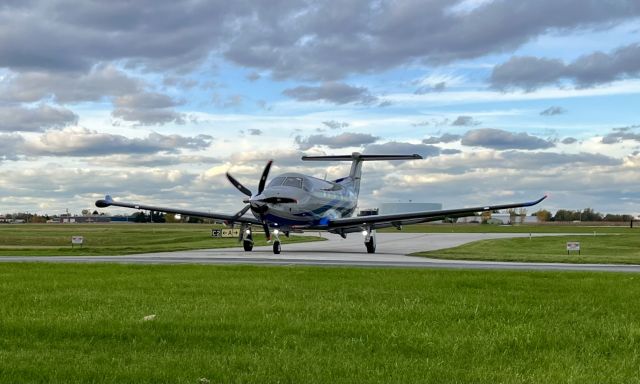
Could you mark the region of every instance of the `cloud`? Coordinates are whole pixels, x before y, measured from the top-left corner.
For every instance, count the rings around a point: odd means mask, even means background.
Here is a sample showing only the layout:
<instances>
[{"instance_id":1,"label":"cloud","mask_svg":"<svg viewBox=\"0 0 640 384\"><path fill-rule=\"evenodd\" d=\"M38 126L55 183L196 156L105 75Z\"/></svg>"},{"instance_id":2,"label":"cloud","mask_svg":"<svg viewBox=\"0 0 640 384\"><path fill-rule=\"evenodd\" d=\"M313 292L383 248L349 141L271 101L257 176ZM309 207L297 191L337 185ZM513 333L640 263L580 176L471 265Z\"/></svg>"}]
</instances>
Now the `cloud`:
<instances>
[{"instance_id":1,"label":"cloud","mask_svg":"<svg viewBox=\"0 0 640 384\"><path fill-rule=\"evenodd\" d=\"M467 146L477 146L499 150L514 149L524 149L529 150L550 148L554 146L552 142L530 135L524 132L518 133L514 133L498 129L486 128L467 131L462 138L461 144Z\"/></svg>"},{"instance_id":2,"label":"cloud","mask_svg":"<svg viewBox=\"0 0 640 384\"><path fill-rule=\"evenodd\" d=\"M50 98L59 103L75 103L89 101L99 101L107 98L141 92L143 85L141 81L132 78L113 66L109 65L96 65L86 73L64 72L22 72L11 75L0 83L0 100L7 102L34 102Z\"/></svg>"},{"instance_id":3,"label":"cloud","mask_svg":"<svg viewBox=\"0 0 640 384\"><path fill-rule=\"evenodd\" d=\"M292 78L322 80L340 79L350 74L379 72L401 65L415 62L441 64L463 59L474 58L497 52L510 51L533 39L550 31L593 27L633 19L640 13L640 5L633 0L622 0L614 3L584 2L577 0L523 2L516 7L504 1L486 2L466 12L450 12L452 3L445 1L424 2L415 0L406 2L372 1L352 2L337 9L322 2L303 9L290 5L288 10L277 15L278 23L267 21L266 15L256 10L252 28L247 28L233 38L225 55L232 62L249 67L270 70L276 78ZM269 16L277 14L275 9Z\"/></svg>"},{"instance_id":4,"label":"cloud","mask_svg":"<svg viewBox=\"0 0 640 384\"><path fill-rule=\"evenodd\" d=\"M8 134L0 132L0 160L16 160L19 148L23 146L25 140L21 135L13 133Z\"/></svg>"},{"instance_id":5,"label":"cloud","mask_svg":"<svg viewBox=\"0 0 640 384\"><path fill-rule=\"evenodd\" d=\"M370 134L358 133L349 133L345 132L336 136L328 136L320 134L316 135L312 135L306 138L299 136L295 137L295 142L301 150L306 150L316 146L325 146L334 149L353 147L358 147L373 143L380 138Z\"/></svg>"},{"instance_id":6,"label":"cloud","mask_svg":"<svg viewBox=\"0 0 640 384\"><path fill-rule=\"evenodd\" d=\"M516 56L504 63L494 67L490 79L491 87L497 89L505 91L516 88L521 88L527 91L532 91L542 86L557 83L565 74L565 65L562 61L555 59L538 58L529 56L521 57Z\"/></svg>"},{"instance_id":7,"label":"cloud","mask_svg":"<svg viewBox=\"0 0 640 384\"><path fill-rule=\"evenodd\" d=\"M596 52L582 56L568 64L556 59L539 58L530 56L515 56L506 62L494 67L490 79L491 86L496 89L507 91L519 88L529 91L548 85L561 84L562 80L570 81L578 88L584 88L606 83L625 78L636 77L640 76L640 44L636 43L621 47L610 53Z\"/></svg>"},{"instance_id":8,"label":"cloud","mask_svg":"<svg viewBox=\"0 0 640 384\"><path fill-rule=\"evenodd\" d=\"M634 130L640 128L639 124L632 126L619 128L615 128L609 133L602 138L601 141L604 144L612 144L619 143L623 141L628 140L640 142L640 133L634 132Z\"/></svg>"},{"instance_id":9,"label":"cloud","mask_svg":"<svg viewBox=\"0 0 640 384\"><path fill-rule=\"evenodd\" d=\"M37 132L52 128L61 128L78 123L78 117L75 113L65 108L58 108L41 104L33 108L27 108L16 106L0 106L0 131L11 132L23 131L24 132Z\"/></svg>"},{"instance_id":10,"label":"cloud","mask_svg":"<svg viewBox=\"0 0 640 384\"><path fill-rule=\"evenodd\" d=\"M430 144L447 143L457 141L461 139L462 137L461 135L445 133L438 137L437 136L433 136L423 140L422 142L425 144Z\"/></svg>"},{"instance_id":11,"label":"cloud","mask_svg":"<svg viewBox=\"0 0 640 384\"><path fill-rule=\"evenodd\" d=\"M185 119L184 114L176 112L172 108L179 104L167 95L149 92L131 94L118 97L114 99L114 104L115 108L111 114L115 117L127 121L131 121L136 122L141 125L161 125L173 122L177 124L185 124Z\"/></svg>"},{"instance_id":12,"label":"cloud","mask_svg":"<svg viewBox=\"0 0 640 384\"><path fill-rule=\"evenodd\" d=\"M329 121L323 121L322 124L332 129L336 129L345 128L349 126L349 123L345 122L341 122L333 120Z\"/></svg>"},{"instance_id":13,"label":"cloud","mask_svg":"<svg viewBox=\"0 0 640 384\"><path fill-rule=\"evenodd\" d=\"M377 98L371 95L367 88L363 87L355 87L344 83L336 82L326 82L317 87L309 86L300 86L284 90L282 93L299 101L322 101L339 105L349 103L370 104L376 102Z\"/></svg>"},{"instance_id":14,"label":"cloud","mask_svg":"<svg viewBox=\"0 0 640 384\"><path fill-rule=\"evenodd\" d=\"M366 146L363 153L368 154L382 154L403 155L418 154L426 158L440 155L442 151L439 147L430 145L391 141L383 144L371 144Z\"/></svg>"},{"instance_id":15,"label":"cloud","mask_svg":"<svg viewBox=\"0 0 640 384\"><path fill-rule=\"evenodd\" d=\"M213 138L207 135L198 135L194 137L188 137L177 135L164 135L157 133L151 133L145 138L128 138L124 136L94 131L87 129L67 129L59 131L49 131L42 135L38 141L25 143L24 148L25 154L35 156L84 156L88 157L118 154L152 154L160 152L171 153L179 153L181 149L202 150L209 146Z\"/></svg>"},{"instance_id":16,"label":"cloud","mask_svg":"<svg viewBox=\"0 0 640 384\"><path fill-rule=\"evenodd\" d=\"M567 144L565 145L576 143L578 140L576 138L570 137L566 137L560 142L563 144Z\"/></svg>"},{"instance_id":17,"label":"cloud","mask_svg":"<svg viewBox=\"0 0 640 384\"><path fill-rule=\"evenodd\" d=\"M319 80L336 80L354 73L373 73L412 63L440 64L512 50L549 31L594 28L611 25L636 18L640 13L640 5L634 0L606 2L572 0L524 2L516 7L504 1L483 2L462 12L451 11L458 4L447 1L354 1L339 7L327 0L312 3L295 1L245 3L241 2L200 2L176 3L168 0L106 3L92 2L71 5L63 0L33 0L29 4L27 13L24 4L6 3L0 11L0 66L18 71L86 72L98 62L119 62L128 67L150 71L167 69L177 72L195 68L213 56L222 56L231 62L258 72L269 71L274 77Z\"/></svg>"},{"instance_id":18,"label":"cloud","mask_svg":"<svg viewBox=\"0 0 640 384\"><path fill-rule=\"evenodd\" d=\"M552 116L561 114L565 114L567 111L563 108L559 106L552 106L540 112L540 115L545 116Z\"/></svg>"},{"instance_id":19,"label":"cloud","mask_svg":"<svg viewBox=\"0 0 640 384\"><path fill-rule=\"evenodd\" d=\"M184 164L203 164L210 165L220 163L220 159L206 156L197 156L180 154L178 155L154 154L116 154L112 155L102 156L98 158L89 159L87 162L93 166L105 166L105 165L121 167L149 167L153 168L158 167L176 166Z\"/></svg>"},{"instance_id":20,"label":"cloud","mask_svg":"<svg viewBox=\"0 0 640 384\"><path fill-rule=\"evenodd\" d=\"M453 126L473 126L478 125L481 123L480 122L476 120L471 116L459 116L450 124Z\"/></svg>"}]
</instances>

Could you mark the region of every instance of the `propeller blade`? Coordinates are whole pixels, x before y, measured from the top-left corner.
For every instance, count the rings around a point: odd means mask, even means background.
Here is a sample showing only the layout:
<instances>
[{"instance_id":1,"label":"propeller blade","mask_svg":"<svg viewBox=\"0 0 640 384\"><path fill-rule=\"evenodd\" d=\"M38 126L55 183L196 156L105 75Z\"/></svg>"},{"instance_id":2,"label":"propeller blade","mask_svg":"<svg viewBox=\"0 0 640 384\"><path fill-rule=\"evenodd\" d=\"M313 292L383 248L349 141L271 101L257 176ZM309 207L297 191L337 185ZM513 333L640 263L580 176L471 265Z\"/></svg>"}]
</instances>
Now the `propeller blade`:
<instances>
[{"instance_id":1,"label":"propeller blade","mask_svg":"<svg viewBox=\"0 0 640 384\"><path fill-rule=\"evenodd\" d=\"M232 176L227 172L226 175L228 180L241 192L247 196L251 197L252 195L251 191L245 187Z\"/></svg>"},{"instance_id":2,"label":"propeller blade","mask_svg":"<svg viewBox=\"0 0 640 384\"><path fill-rule=\"evenodd\" d=\"M246 205L244 208L234 215L232 220L231 221L232 223L236 220L243 216L251 207L251 205Z\"/></svg>"},{"instance_id":3,"label":"propeller blade","mask_svg":"<svg viewBox=\"0 0 640 384\"><path fill-rule=\"evenodd\" d=\"M269 160L266 165L263 171L259 184L258 190L258 194L262 193L265 187L266 181L271 167L273 162L273 160Z\"/></svg>"}]
</instances>

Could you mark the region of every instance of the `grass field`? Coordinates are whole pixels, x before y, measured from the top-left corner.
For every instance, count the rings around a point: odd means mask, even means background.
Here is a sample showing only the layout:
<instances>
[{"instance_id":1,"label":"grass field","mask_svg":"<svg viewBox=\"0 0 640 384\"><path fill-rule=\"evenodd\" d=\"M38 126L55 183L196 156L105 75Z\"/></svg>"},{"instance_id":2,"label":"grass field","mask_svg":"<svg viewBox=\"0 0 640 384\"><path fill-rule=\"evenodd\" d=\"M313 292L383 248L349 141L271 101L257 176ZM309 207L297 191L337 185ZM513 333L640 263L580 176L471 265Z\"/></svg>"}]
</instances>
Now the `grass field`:
<instances>
[{"instance_id":1,"label":"grass field","mask_svg":"<svg viewBox=\"0 0 640 384\"><path fill-rule=\"evenodd\" d=\"M453 248L428 252L422 252L414 255L444 259L484 260L499 261L544 262L585 263L603 263L640 264L640 233L614 234L571 236L555 236L490 240L478 241ZM572 252L569 256L566 251L566 241L580 241L581 253Z\"/></svg>"},{"instance_id":2,"label":"grass field","mask_svg":"<svg viewBox=\"0 0 640 384\"><path fill-rule=\"evenodd\" d=\"M29 225L0 225L0 256L96 255L119 255L139 253L230 247L241 246L235 238L211 238L211 228L220 226L193 224L27 224ZM286 243L319 240L319 237L293 236L282 240ZM84 236L85 240L83 247L71 247L71 236ZM254 234L255 246L266 245L264 237L261 233Z\"/></svg>"},{"instance_id":3,"label":"grass field","mask_svg":"<svg viewBox=\"0 0 640 384\"><path fill-rule=\"evenodd\" d=\"M396 382L469 383L640 383L640 306L635 304L640 296L640 277L634 274L317 268L272 268L266 267L1 264L0 277L0 383L124 383L199 383L202 377L213 383L383 383ZM143 322L143 316L156 315L154 320Z\"/></svg>"},{"instance_id":4,"label":"grass field","mask_svg":"<svg viewBox=\"0 0 640 384\"><path fill-rule=\"evenodd\" d=\"M475 224L421 224L404 226L402 232L419 233L575 233L602 234L606 233L627 234L635 233L640 235L640 223L635 223L635 228L629 228L629 226L599 226L577 225L501 225ZM384 232L394 232L398 230L392 228L388 228L379 231Z\"/></svg>"}]
</instances>

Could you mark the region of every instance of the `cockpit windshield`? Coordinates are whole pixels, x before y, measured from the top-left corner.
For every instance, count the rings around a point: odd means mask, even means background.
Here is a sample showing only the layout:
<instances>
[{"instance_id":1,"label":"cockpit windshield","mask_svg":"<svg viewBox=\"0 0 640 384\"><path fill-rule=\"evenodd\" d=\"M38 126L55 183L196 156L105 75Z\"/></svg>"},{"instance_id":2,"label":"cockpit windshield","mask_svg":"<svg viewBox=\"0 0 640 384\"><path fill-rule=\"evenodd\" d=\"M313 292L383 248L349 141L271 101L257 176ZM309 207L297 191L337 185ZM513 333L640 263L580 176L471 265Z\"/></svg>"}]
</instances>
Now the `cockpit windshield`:
<instances>
[{"instance_id":1,"label":"cockpit windshield","mask_svg":"<svg viewBox=\"0 0 640 384\"><path fill-rule=\"evenodd\" d=\"M285 179L285 177L275 177L268 185L268 187L272 187L277 186L283 185L282 184Z\"/></svg>"},{"instance_id":2,"label":"cockpit windshield","mask_svg":"<svg viewBox=\"0 0 640 384\"><path fill-rule=\"evenodd\" d=\"M285 186L294 187L302 189L303 179L302 177L287 177L283 184L281 185Z\"/></svg>"}]
</instances>

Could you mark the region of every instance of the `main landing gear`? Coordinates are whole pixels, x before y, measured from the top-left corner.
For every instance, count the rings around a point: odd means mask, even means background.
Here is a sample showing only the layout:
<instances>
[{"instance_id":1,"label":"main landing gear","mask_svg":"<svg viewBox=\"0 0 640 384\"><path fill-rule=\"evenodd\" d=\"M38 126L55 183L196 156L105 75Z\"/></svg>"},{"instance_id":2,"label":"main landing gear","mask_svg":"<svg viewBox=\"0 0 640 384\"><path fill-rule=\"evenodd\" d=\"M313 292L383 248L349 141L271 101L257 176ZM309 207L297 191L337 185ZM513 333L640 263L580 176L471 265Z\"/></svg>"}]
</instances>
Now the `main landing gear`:
<instances>
[{"instance_id":1,"label":"main landing gear","mask_svg":"<svg viewBox=\"0 0 640 384\"><path fill-rule=\"evenodd\" d=\"M368 228L367 230L363 230L363 234L365 239L365 246L367 250L368 253L375 253L376 249L376 233L375 229Z\"/></svg>"},{"instance_id":2,"label":"main landing gear","mask_svg":"<svg viewBox=\"0 0 640 384\"><path fill-rule=\"evenodd\" d=\"M243 228L242 231L243 231L242 236L242 241L244 250L248 252L252 251L254 243L253 241L252 232L250 228Z\"/></svg>"},{"instance_id":3,"label":"main landing gear","mask_svg":"<svg viewBox=\"0 0 640 384\"><path fill-rule=\"evenodd\" d=\"M251 227L245 227L241 229L242 233L242 236L241 240L243 244L244 251L250 252L253 248L254 244ZM281 254L281 242L279 238L280 231L276 229L273 232L273 239L274 237L273 246L273 254ZM288 231L284 234L288 236Z\"/></svg>"}]
</instances>

